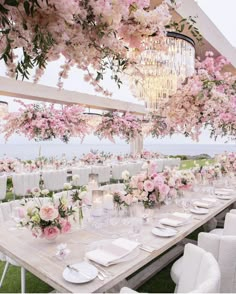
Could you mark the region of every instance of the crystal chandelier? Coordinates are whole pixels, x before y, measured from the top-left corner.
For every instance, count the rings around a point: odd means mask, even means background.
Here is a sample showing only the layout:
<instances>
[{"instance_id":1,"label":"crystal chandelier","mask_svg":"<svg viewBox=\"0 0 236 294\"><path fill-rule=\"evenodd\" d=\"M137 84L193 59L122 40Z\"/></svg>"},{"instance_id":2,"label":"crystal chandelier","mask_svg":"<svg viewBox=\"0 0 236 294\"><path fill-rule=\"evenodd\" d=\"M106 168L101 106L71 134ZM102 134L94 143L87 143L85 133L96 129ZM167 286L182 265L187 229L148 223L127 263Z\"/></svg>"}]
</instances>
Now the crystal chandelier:
<instances>
[{"instance_id":1,"label":"crystal chandelier","mask_svg":"<svg viewBox=\"0 0 236 294\"><path fill-rule=\"evenodd\" d=\"M195 56L195 45L192 39L182 34L174 32L167 32L167 35L161 39L154 36L151 36L144 39L142 43L143 48L142 53L136 56L134 51L132 52L130 57L134 60L135 64L128 72L131 91L136 98L140 100L144 100L147 109L152 110L158 109L162 103L167 101L170 95L172 95L176 92L179 85L188 77L194 74Z\"/></svg>"},{"instance_id":2,"label":"crystal chandelier","mask_svg":"<svg viewBox=\"0 0 236 294\"><path fill-rule=\"evenodd\" d=\"M0 118L3 118L8 112L8 103L4 101L0 101Z\"/></svg>"}]
</instances>

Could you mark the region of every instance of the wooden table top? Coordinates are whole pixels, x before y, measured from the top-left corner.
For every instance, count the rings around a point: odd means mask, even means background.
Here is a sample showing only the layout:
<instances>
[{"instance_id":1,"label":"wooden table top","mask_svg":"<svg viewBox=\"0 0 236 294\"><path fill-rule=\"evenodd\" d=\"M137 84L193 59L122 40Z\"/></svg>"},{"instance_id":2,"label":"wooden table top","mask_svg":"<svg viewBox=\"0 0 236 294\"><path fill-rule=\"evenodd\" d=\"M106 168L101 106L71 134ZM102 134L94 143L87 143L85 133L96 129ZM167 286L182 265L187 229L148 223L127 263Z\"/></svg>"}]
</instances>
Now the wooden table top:
<instances>
[{"instance_id":1,"label":"wooden table top","mask_svg":"<svg viewBox=\"0 0 236 294\"><path fill-rule=\"evenodd\" d=\"M66 281L62 278L62 273L67 264L77 263L83 261L85 252L89 250L89 246L92 242L104 239L111 239L112 235L107 234L107 232L117 232L124 237L128 238L130 233L126 229L127 225L122 221L117 227L113 226L108 229L91 229L83 230L75 229L70 233L59 236L55 243L50 243L44 239L34 239L31 234L27 229L13 229L13 223L9 222L5 223L0 226L0 251L12 258L29 271L50 285L59 292L85 293L100 292L105 292L130 275L160 255L218 214L236 201L236 196L229 200L219 200L218 205L210 209L208 215L194 215L189 223L177 228L178 232L174 237L168 238L163 238L152 235L151 230L156 224L150 222L142 226L140 238L140 243L151 246L156 249L151 253L138 249L138 254L131 260L111 266L107 269L114 274L102 281L97 278L88 283L82 284L73 284ZM55 255L56 251L56 246L61 243L66 243L71 252L63 261L57 259ZM162 216L163 213L178 211L182 211L182 209L177 207L174 203L155 211L157 218Z\"/></svg>"}]
</instances>

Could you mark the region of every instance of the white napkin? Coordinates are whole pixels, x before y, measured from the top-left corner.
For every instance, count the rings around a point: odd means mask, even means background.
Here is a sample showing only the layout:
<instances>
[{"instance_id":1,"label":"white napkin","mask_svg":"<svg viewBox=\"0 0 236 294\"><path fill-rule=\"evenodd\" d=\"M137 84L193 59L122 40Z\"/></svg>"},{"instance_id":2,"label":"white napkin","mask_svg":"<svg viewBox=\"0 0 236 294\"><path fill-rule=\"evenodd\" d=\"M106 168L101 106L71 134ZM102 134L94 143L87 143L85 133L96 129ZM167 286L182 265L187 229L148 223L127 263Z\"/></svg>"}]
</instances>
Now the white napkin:
<instances>
[{"instance_id":1,"label":"white napkin","mask_svg":"<svg viewBox=\"0 0 236 294\"><path fill-rule=\"evenodd\" d=\"M100 248L90 251L85 254L87 258L96 262L104 266L108 266L115 263L119 260L127 255L140 245L138 242L135 242L127 239L121 238L119 238L110 243L105 245Z\"/></svg>"},{"instance_id":2,"label":"white napkin","mask_svg":"<svg viewBox=\"0 0 236 294\"><path fill-rule=\"evenodd\" d=\"M194 202L194 205L200 207L207 208L211 208L212 206L212 202L210 202L202 200L198 200Z\"/></svg>"},{"instance_id":3,"label":"white napkin","mask_svg":"<svg viewBox=\"0 0 236 294\"><path fill-rule=\"evenodd\" d=\"M170 216L166 218L161 219L160 222L160 223L164 225L168 225L174 227L180 226L184 224L191 218L191 214L190 214L175 212Z\"/></svg>"},{"instance_id":4,"label":"white napkin","mask_svg":"<svg viewBox=\"0 0 236 294\"><path fill-rule=\"evenodd\" d=\"M201 199L207 202L211 202L210 203L214 204L219 200L212 198L208 197L210 198L207 197L205 197Z\"/></svg>"}]
</instances>

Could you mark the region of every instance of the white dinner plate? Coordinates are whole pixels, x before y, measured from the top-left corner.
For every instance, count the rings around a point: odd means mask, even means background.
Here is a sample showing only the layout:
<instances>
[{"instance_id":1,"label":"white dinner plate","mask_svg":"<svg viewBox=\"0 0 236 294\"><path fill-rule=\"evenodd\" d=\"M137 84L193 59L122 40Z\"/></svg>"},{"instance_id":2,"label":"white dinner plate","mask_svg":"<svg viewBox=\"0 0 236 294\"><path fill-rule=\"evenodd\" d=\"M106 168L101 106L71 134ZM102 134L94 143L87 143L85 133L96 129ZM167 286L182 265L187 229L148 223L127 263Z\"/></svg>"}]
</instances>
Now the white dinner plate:
<instances>
[{"instance_id":1,"label":"white dinner plate","mask_svg":"<svg viewBox=\"0 0 236 294\"><path fill-rule=\"evenodd\" d=\"M93 280L97 277L98 273L98 272L97 268L90 264L85 262L82 262L80 263L69 265L73 268L77 269L78 271L66 267L63 272L63 278L67 281L71 283L75 283L78 284L82 283L86 283Z\"/></svg>"},{"instance_id":2,"label":"white dinner plate","mask_svg":"<svg viewBox=\"0 0 236 294\"><path fill-rule=\"evenodd\" d=\"M190 209L190 211L191 212L195 214L203 215L208 213L209 211L209 209L205 208L194 208Z\"/></svg>"},{"instance_id":3,"label":"white dinner plate","mask_svg":"<svg viewBox=\"0 0 236 294\"><path fill-rule=\"evenodd\" d=\"M153 228L152 231L153 234L160 237L170 237L175 236L178 232L178 231L172 228L166 228L162 229L158 228Z\"/></svg>"},{"instance_id":4,"label":"white dinner plate","mask_svg":"<svg viewBox=\"0 0 236 294\"><path fill-rule=\"evenodd\" d=\"M87 251L90 251L95 250L104 246L106 246L114 241L114 239L102 239L104 240L95 241L88 245L88 247ZM135 259L139 254L140 252L140 250L138 247L132 251L127 255L111 263L114 264L120 263L128 261Z\"/></svg>"}]
</instances>

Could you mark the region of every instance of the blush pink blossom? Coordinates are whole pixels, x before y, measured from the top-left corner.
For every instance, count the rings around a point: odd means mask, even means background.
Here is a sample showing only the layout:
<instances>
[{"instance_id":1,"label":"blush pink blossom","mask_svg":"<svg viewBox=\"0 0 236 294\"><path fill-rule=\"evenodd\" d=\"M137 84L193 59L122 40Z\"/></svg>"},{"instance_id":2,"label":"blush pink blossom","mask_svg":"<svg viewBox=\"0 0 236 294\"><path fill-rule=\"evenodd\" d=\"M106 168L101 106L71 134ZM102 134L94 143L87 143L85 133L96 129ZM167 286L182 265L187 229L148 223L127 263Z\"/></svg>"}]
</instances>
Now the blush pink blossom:
<instances>
[{"instance_id":1,"label":"blush pink blossom","mask_svg":"<svg viewBox=\"0 0 236 294\"><path fill-rule=\"evenodd\" d=\"M59 235L60 231L56 226L49 226L45 228L44 227L43 234L45 238L50 240L53 239L54 239Z\"/></svg>"},{"instance_id":2,"label":"blush pink blossom","mask_svg":"<svg viewBox=\"0 0 236 294\"><path fill-rule=\"evenodd\" d=\"M154 185L152 181L148 180L146 180L143 185L145 191L150 192L152 192L154 189Z\"/></svg>"},{"instance_id":3,"label":"blush pink blossom","mask_svg":"<svg viewBox=\"0 0 236 294\"><path fill-rule=\"evenodd\" d=\"M57 218L59 214L58 213L58 209L55 209L54 206L53 206L49 204L47 205L48 204L44 205L40 208L40 210L39 214L42 220L47 221L52 221Z\"/></svg>"},{"instance_id":4,"label":"blush pink blossom","mask_svg":"<svg viewBox=\"0 0 236 294\"><path fill-rule=\"evenodd\" d=\"M63 219L60 221L61 229L61 233L66 233L70 231L71 229L71 223L67 220Z\"/></svg>"}]
</instances>

